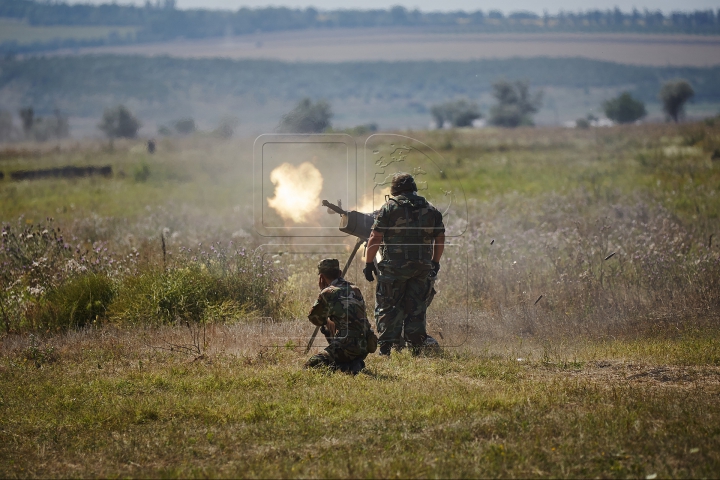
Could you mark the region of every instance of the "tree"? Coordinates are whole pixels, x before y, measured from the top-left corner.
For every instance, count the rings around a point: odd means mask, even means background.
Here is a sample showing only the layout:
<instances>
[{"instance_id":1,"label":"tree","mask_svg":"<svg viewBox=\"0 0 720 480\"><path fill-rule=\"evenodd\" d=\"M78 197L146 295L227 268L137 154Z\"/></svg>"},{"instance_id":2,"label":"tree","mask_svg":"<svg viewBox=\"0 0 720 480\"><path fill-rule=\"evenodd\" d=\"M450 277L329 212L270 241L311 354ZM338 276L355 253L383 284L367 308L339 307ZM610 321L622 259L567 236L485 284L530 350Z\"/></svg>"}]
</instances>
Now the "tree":
<instances>
[{"instance_id":1,"label":"tree","mask_svg":"<svg viewBox=\"0 0 720 480\"><path fill-rule=\"evenodd\" d=\"M684 114L684 105L690 98L694 96L694 90L687 80L681 79L670 81L664 83L660 91L659 97L663 104L663 110L676 124Z\"/></svg>"},{"instance_id":2,"label":"tree","mask_svg":"<svg viewBox=\"0 0 720 480\"><path fill-rule=\"evenodd\" d=\"M503 80L496 82L493 86L493 95L498 103L491 108L490 113L490 122L494 125L513 128L519 126L529 126L533 125L532 117L540 108L542 104L542 92L530 93L529 81L519 81L511 82Z\"/></svg>"},{"instance_id":3,"label":"tree","mask_svg":"<svg viewBox=\"0 0 720 480\"><path fill-rule=\"evenodd\" d=\"M609 119L621 124L633 123L647 115L647 111L643 102L633 98L629 92L624 92L616 98L603 102L603 108L606 115Z\"/></svg>"},{"instance_id":4,"label":"tree","mask_svg":"<svg viewBox=\"0 0 720 480\"><path fill-rule=\"evenodd\" d=\"M187 135L191 134L195 132L197 128L194 119L189 117L185 118L179 120L174 123L174 128L177 133L181 135Z\"/></svg>"},{"instance_id":5,"label":"tree","mask_svg":"<svg viewBox=\"0 0 720 480\"><path fill-rule=\"evenodd\" d=\"M471 126L474 120L482 117L478 104L462 99L454 101L449 101L442 104L431 107L431 113L438 127L442 128L446 121L455 127L464 127Z\"/></svg>"},{"instance_id":6,"label":"tree","mask_svg":"<svg viewBox=\"0 0 720 480\"><path fill-rule=\"evenodd\" d=\"M123 105L119 105L113 108L109 108L105 109L101 123L97 126L101 130L112 140L116 138L135 138L141 125L140 121Z\"/></svg>"},{"instance_id":7,"label":"tree","mask_svg":"<svg viewBox=\"0 0 720 480\"><path fill-rule=\"evenodd\" d=\"M310 98L304 98L298 103L294 109L282 117L278 129L280 132L289 133L320 133L331 127L330 120L333 115L329 103L323 100L320 100L313 104Z\"/></svg>"},{"instance_id":8,"label":"tree","mask_svg":"<svg viewBox=\"0 0 720 480\"><path fill-rule=\"evenodd\" d=\"M19 109L19 115L22 121L23 131L27 137L29 135L33 127L35 118L34 117L34 109L31 107L27 107Z\"/></svg>"}]
</instances>

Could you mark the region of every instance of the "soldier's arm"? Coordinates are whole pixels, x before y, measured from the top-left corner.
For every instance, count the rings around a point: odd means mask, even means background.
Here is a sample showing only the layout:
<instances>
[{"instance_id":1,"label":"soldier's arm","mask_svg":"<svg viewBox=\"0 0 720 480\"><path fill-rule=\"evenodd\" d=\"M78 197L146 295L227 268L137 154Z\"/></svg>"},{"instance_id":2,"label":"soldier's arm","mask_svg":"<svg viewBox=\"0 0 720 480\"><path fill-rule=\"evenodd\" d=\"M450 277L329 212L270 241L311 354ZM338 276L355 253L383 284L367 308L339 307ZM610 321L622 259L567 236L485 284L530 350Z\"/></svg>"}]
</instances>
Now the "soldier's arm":
<instances>
[{"instance_id":1,"label":"soldier's arm","mask_svg":"<svg viewBox=\"0 0 720 480\"><path fill-rule=\"evenodd\" d=\"M386 204L379 211L378 215L376 217L373 225L371 234L368 240L366 254L366 263L371 263L375 257L382 243L384 234L389 226L388 214Z\"/></svg>"},{"instance_id":2,"label":"soldier's arm","mask_svg":"<svg viewBox=\"0 0 720 480\"><path fill-rule=\"evenodd\" d=\"M434 240L433 249L433 254L432 261L439 263L440 260L444 251L445 241L445 236L444 232L436 236Z\"/></svg>"},{"instance_id":3,"label":"soldier's arm","mask_svg":"<svg viewBox=\"0 0 720 480\"><path fill-rule=\"evenodd\" d=\"M308 318L311 323L317 326L322 326L327 324L329 315L329 305L322 292L321 292L317 299L311 308Z\"/></svg>"},{"instance_id":4,"label":"soldier's arm","mask_svg":"<svg viewBox=\"0 0 720 480\"><path fill-rule=\"evenodd\" d=\"M438 232L434 239L433 252L433 256L432 261L438 263L444 251L445 241L445 228L442 219L442 213L436 210L436 232Z\"/></svg>"},{"instance_id":5,"label":"soldier's arm","mask_svg":"<svg viewBox=\"0 0 720 480\"><path fill-rule=\"evenodd\" d=\"M373 230L369 238L367 246L366 257L366 263L371 263L375 257L382 243L383 238L383 234L377 231L378 230Z\"/></svg>"}]
</instances>

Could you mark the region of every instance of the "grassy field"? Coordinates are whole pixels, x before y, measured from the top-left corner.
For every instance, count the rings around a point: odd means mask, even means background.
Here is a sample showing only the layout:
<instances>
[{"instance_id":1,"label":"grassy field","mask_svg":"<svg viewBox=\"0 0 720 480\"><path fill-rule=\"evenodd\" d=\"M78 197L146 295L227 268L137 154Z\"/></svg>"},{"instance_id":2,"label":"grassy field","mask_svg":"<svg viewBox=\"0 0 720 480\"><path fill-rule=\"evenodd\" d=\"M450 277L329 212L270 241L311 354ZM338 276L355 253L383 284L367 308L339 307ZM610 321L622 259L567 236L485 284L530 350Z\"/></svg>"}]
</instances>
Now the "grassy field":
<instances>
[{"instance_id":1,"label":"grassy field","mask_svg":"<svg viewBox=\"0 0 720 480\"><path fill-rule=\"evenodd\" d=\"M464 61L486 59L529 57L577 57L636 65L661 66L714 66L720 63L718 48L719 38L714 36L672 36L637 34L511 34L447 33L409 29L342 29L263 33L219 39L188 40L137 45L81 48L81 53L105 53L151 55L165 55L196 58L219 57L238 59L268 59L297 62L396 61L436 60L441 61Z\"/></svg>"},{"instance_id":2,"label":"grassy field","mask_svg":"<svg viewBox=\"0 0 720 480\"><path fill-rule=\"evenodd\" d=\"M312 257L298 254L258 258L252 251L269 240L253 233L252 140L222 140L205 135L160 141L156 155L148 155L141 141L106 143L16 144L0 150L0 219L3 223L0 361L0 475L7 477L125 476L370 477L709 477L720 469L720 431L716 406L720 385L720 256L717 240L720 209L720 123L708 122L680 125L647 125L593 130L538 129L411 132L405 134L434 148L425 151L443 165L443 173L427 168L427 184L461 180L464 199L446 216L449 230L463 230L444 259L428 326L446 348L439 355L413 357L406 350L386 360L371 354L366 372L356 377L302 370L304 343L312 329L302 317L316 291ZM113 177L11 182L10 171L68 165L113 165ZM349 274L373 305L373 291L355 268ZM326 193L337 183L327 174Z\"/></svg>"},{"instance_id":3,"label":"grassy field","mask_svg":"<svg viewBox=\"0 0 720 480\"><path fill-rule=\"evenodd\" d=\"M125 38L128 34L133 38L137 27L86 26L34 26L23 22L6 19L0 19L0 43L13 41L20 45L24 45L59 40L86 40L107 39L111 34Z\"/></svg>"}]
</instances>

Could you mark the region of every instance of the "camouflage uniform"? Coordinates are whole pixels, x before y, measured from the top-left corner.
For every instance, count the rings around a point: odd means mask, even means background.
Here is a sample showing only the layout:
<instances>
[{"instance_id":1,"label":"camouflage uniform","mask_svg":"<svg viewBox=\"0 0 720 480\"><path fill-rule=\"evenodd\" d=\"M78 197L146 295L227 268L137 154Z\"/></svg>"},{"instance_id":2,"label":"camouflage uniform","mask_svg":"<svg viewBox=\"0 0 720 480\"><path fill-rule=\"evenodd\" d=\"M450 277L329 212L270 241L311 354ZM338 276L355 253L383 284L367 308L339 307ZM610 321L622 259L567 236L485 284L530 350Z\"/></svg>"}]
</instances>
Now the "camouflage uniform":
<instances>
[{"instance_id":1,"label":"camouflage uniform","mask_svg":"<svg viewBox=\"0 0 720 480\"><path fill-rule=\"evenodd\" d=\"M361 292L358 287L340 277L336 279L326 288L322 290L312 307L308 316L309 321L317 326L322 326L329 344L324 351L312 356L305 364L306 368L324 366L357 373L352 363L365 365L362 361L368 355L368 337L373 334L370 324L366 317L365 303ZM327 323L328 318L334 322L336 330L335 336L330 336L329 331L324 328ZM325 263L329 260L323 260L319 266L320 270ZM338 260L334 260L336 266Z\"/></svg>"},{"instance_id":2,"label":"camouflage uniform","mask_svg":"<svg viewBox=\"0 0 720 480\"><path fill-rule=\"evenodd\" d=\"M433 243L435 238L445 231L442 219L442 214L423 197L414 192L403 192L389 199L380 210L372 229L384 235L381 249L382 261L378 264L379 272L376 294L375 316L380 346L390 343L401 344L406 341L415 347L422 346L428 337L426 330L426 309L433 291L433 282L429 281L432 270Z\"/></svg>"}]
</instances>

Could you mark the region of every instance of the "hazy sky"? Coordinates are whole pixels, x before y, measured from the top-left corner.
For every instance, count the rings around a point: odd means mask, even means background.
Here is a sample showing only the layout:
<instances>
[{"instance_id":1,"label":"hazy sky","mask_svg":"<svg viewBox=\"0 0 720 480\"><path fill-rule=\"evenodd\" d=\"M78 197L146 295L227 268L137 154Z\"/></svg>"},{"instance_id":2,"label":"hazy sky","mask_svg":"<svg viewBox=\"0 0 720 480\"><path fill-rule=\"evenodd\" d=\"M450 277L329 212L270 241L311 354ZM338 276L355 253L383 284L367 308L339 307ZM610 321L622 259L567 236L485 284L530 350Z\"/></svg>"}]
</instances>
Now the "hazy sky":
<instances>
[{"instance_id":1,"label":"hazy sky","mask_svg":"<svg viewBox=\"0 0 720 480\"><path fill-rule=\"evenodd\" d=\"M474 11L479 9L486 11L496 9L506 13L522 10L534 11L540 14L545 9L554 14L560 10L573 11L596 9L610 9L618 6L626 12L634 7L640 9L660 10L667 12L678 10L719 9L720 3L716 0L637 0L630 2L619 2L615 0L546 0L542 3L535 0L492 0L479 2L471 0L400 0L391 2L378 0L215 0L176 0L179 8L217 8L234 10L241 7L284 6L296 8L303 8L311 6L321 9L353 8L358 9L387 8L393 5L402 5L410 9L418 8L424 11L444 11L459 10ZM70 0L69 3L110 3L106 0ZM117 3L143 5L145 0L118 0Z\"/></svg>"}]
</instances>

